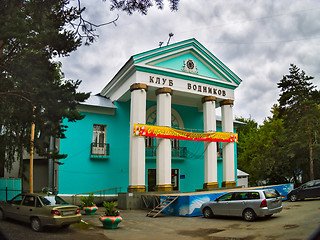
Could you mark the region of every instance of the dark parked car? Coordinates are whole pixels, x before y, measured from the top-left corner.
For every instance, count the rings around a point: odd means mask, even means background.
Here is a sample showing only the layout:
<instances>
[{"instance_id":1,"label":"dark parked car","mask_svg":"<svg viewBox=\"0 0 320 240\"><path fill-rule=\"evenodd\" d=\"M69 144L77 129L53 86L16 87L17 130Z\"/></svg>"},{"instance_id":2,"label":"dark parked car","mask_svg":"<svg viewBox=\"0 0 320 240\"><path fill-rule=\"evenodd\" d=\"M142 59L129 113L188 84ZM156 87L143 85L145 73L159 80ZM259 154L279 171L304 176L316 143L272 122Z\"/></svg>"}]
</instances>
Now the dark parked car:
<instances>
[{"instance_id":1,"label":"dark parked car","mask_svg":"<svg viewBox=\"0 0 320 240\"><path fill-rule=\"evenodd\" d=\"M6 217L29 223L31 224L31 228L35 231L41 231L43 226L48 225L52 225L66 227L73 223L77 223L81 221L81 215L79 207L74 205L70 205L58 196L52 195L39 194L27 193L23 193L18 195L9 201L0 203L0 220L5 219Z\"/></svg>"},{"instance_id":2,"label":"dark parked car","mask_svg":"<svg viewBox=\"0 0 320 240\"><path fill-rule=\"evenodd\" d=\"M209 218L213 217L215 215L236 216L243 217L247 221L252 221L259 217L270 217L274 214L280 212L282 209L282 199L280 195L276 190L272 189L264 189L262 190L250 190L230 192L223 195L219 197L215 200L202 204L200 210L204 217Z\"/></svg>"},{"instance_id":3,"label":"dark parked car","mask_svg":"<svg viewBox=\"0 0 320 240\"><path fill-rule=\"evenodd\" d=\"M302 200L306 198L313 198L320 197L320 180L314 180L312 181L306 182L306 183L292 190L287 196L288 199L293 202L298 200Z\"/></svg>"}]
</instances>

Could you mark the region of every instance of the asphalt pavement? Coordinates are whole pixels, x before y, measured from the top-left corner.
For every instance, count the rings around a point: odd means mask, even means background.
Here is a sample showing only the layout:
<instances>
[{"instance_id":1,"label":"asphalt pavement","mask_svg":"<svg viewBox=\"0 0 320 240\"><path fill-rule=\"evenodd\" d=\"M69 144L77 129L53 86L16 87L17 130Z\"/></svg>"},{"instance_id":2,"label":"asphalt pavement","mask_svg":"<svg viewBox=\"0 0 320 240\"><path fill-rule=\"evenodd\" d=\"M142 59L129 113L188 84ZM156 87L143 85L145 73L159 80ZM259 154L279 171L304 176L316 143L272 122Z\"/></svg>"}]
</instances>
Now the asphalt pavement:
<instances>
[{"instance_id":1,"label":"asphalt pavement","mask_svg":"<svg viewBox=\"0 0 320 240\"><path fill-rule=\"evenodd\" d=\"M0 221L0 229L8 240L32 240L36 239L83 240L93 240L97 239L102 240L128 240L132 239L144 240L148 239L156 240L160 239L191 240L271 240L304 240L309 238L320 227L320 199L293 202L283 202L284 208L282 212L274 215L269 219L259 219L253 222L246 222L242 218L228 217L219 217L208 219L201 216L197 217L181 217L164 215L154 218L146 217L148 210L120 210L123 220L117 229L104 229L99 219L99 215L103 214L103 208L100 208L94 216L86 215L82 215L83 223L76 225L72 225L67 229L63 229L51 227L45 228L43 232L33 232L29 225L9 219Z\"/></svg>"},{"instance_id":2,"label":"asphalt pavement","mask_svg":"<svg viewBox=\"0 0 320 240\"><path fill-rule=\"evenodd\" d=\"M239 240L258 240L269 239L304 240L309 238L320 226L320 199L309 200L294 202L283 202L284 210L268 219L262 218L252 222L245 222L242 218L230 217L219 217L208 219L201 216L197 217L181 217L164 215L154 218L146 217L148 210L124 210L120 212L124 221L119 224L117 229L103 229L98 217L102 212L102 208L98 210L97 215L93 216L83 216L83 220L91 224L97 231L101 231L108 239L117 240L125 240L136 239L143 240L150 239L154 240L161 239L207 240L205 239L216 240L228 240L232 239Z\"/></svg>"}]
</instances>

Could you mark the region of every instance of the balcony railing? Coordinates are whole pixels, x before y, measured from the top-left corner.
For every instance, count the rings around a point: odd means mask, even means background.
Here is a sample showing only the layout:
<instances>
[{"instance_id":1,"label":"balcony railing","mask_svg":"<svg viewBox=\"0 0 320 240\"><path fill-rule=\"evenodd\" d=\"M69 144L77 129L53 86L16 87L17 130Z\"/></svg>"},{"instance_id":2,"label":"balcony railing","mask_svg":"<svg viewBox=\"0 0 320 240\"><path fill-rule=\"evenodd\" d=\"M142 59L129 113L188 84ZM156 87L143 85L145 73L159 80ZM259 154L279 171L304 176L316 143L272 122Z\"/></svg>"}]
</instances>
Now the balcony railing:
<instances>
[{"instance_id":1,"label":"balcony railing","mask_svg":"<svg viewBox=\"0 0 320 240\"><path fill-rule=\"evenodd\" d=\"M105 143L91 143L91 155L100 156L109 156L109 144Z\"/></svg>"},{"instance_id":2,"label":"balcony railing","mask_svg":"<svg viewBox=\"0 0 320 240\"><path fill-rule=\"evenodd\" d=\"M180 148L171 149L171 154L173 158L186 158L187 156L187 148L185 147L178 147ZM149 147L147 148L146 149L146 157L156 157L156 147Z\"/></svg>"}]
</instances>

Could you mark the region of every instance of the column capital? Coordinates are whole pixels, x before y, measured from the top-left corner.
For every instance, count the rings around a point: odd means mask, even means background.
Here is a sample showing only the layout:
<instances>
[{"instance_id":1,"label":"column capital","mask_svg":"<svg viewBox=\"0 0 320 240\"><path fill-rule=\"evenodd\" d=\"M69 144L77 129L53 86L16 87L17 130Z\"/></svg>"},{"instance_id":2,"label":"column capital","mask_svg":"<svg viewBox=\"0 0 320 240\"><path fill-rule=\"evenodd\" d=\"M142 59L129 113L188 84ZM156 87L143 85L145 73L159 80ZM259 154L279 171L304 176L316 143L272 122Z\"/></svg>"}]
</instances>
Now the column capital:
<instances>
[{"instance_id":1,"label":"column capital","mask_svg":"<svg viewBox=\"0 0 320 240\"><path fill-rule=\"evenodd\" d=\"M220 106L227 105L233 105L234 104L234 100L228 99L226 100L224 100L220 102Z\"/></svg>"},{"instance_id":2,"label":"column capital","mask_svg":"<svg viewBox=\"0 0 320 240\"><path fill-rule=\"evenodd\" d=\"M130 86L130 90L131 92L135 90L144 89L146 91L148 90L148 86L146 84L142 83L135 83Z\"/></svg>"},{"instance_id":3,"label":"column capital","mask_svg":"<svg viewBox=\"0 0 320 240\"><path fill-rule=\"evenodd\" d=\"M212 96L206 96L202 98L202 103L208 102L211 101L216 101L216 97Z\"/></svg>"},{"instance_id":4,"label":"column capital","mask_svg":"<svg viewBox=\"0 0 320 240\"><path fill-rule=\"evenodd\" d=\"M156 95L162 94L165 93L169 93L171 96L173 94L173 90L172 89L167 87L162 87L164 88L160 88L156 90Z\"/></svg>"}]
</instances>

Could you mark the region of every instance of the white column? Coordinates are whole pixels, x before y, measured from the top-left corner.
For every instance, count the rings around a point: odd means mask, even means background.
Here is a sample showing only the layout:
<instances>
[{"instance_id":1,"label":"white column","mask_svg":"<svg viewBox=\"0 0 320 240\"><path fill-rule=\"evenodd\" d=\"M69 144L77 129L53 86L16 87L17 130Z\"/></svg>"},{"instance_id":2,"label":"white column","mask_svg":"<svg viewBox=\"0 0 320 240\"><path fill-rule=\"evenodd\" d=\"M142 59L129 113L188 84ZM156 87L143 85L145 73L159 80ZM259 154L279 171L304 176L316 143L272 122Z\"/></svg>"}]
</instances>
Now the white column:
<instances>
[{"instance_id":1,"label":"white column","mask_svg":"<svg viewBox=\"0 0 320 240\"><path fill-rule=\"evenodd\" d=\"M130 86L131 95L131 99L130 122L130 141L129 164L129 183L128 192L146 192L145 179L145 137L141 136L133 136L133 124L145 124L146 118L146 100L147 84L137 83Z\"/></svg>"},{"instance_id":2,"label":"white column","mask_svg":"<svg viewBox=\"0 0 320 240\"><path fill-rule=\"evenodd\" d=\"M234 153L234 143L229 142L231 143L224 143L223 146L223 181L222 186L225 187L229 187L236 186L235 178ZM233 100L225 100L221 102L220 102L222 118L222 131L225 132L233 132L233 113L232 109L233 105Z\"/></svg>"},{"instance_id":3,"label":"white column","mask_svg":"<svg viewBox=\"0 0 320 240\"><path fill-rule=\"evenodd\" d=\"M172 191L171 178L171 140L163 138L157 138L157 167L156 171L157 181L157 191ZM171 88L164 87L156 91L157 99L157 125L162 126L171 127L171 98L172 92Z\"/></svg>"},{"instance_id":4,"label":"white column","mask_svg":"<svg viewBox=\"0 0 320 240\"><path fill-rule=\"evenodd\" d=\"M205 189L210 189L217 188L219 187L217 179L217 143L215 142L205 142L205 177L203 187ZM204 127L204 131L207 132L215 132L216 130L216 114L215 110L216 106L216 98L212 96L208 96L203 98L202 99L203 107Z\"/></svg>"}]
</instances>

